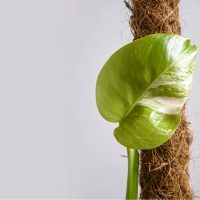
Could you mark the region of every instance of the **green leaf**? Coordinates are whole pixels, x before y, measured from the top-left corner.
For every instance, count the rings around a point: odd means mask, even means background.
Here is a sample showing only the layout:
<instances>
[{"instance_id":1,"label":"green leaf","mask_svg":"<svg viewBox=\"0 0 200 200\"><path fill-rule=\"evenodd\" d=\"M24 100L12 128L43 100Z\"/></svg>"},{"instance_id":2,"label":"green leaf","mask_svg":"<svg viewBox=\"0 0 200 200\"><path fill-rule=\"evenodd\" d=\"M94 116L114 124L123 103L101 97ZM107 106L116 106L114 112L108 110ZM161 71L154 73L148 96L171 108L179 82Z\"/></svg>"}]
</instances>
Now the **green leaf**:
<instances>
[{"instance_id":1,"label":"green leaf","mask_svg":"<svg viewBox=\"0 0 200 200\"><path fill-rule=\"evenodd\" d=\"M184 104L188 96L191 89L192 78L196 57L197 48L193 45L191 45L189 40L178 35L164 34L154 34L146 36L131 43L123 47L113 54L103 67L98 77L96 87L96 100L99 111L106 120L113 122L119 122L119 126L115 129L114 134L119 143L129 148L140 149L150 149L159 146L168 140L175 131L180 121L180 111Z\"/></svg>"}]
</instances>

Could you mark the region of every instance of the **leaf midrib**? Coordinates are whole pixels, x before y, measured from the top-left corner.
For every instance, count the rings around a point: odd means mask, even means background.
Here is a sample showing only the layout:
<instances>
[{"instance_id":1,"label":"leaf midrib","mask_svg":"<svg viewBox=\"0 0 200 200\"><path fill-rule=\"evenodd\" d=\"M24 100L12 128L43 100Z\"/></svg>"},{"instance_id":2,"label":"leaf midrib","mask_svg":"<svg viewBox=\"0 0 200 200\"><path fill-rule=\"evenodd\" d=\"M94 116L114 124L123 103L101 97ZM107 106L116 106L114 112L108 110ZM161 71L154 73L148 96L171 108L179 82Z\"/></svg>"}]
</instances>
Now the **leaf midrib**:
<instances>
[{"instance_id":1,"label":"leaf midrib","mask_svg":"<svg viewBox=\"0 0 200 200\"><path fill-rule=\"evenodd\" d=\"M165 68L167 69L165 69L159 74L158 75L152 82L144 91L141 95L142 96L140 96L136 99L134 104L132 105L130 109L119 122L120 124L123 120L124 121L125 118L129 116L130 112L131 113L135 106L138 102L144 95L151 87L156 80L164 73L168 70L169 67L173 66L173 64L171 64L167 67Z\"/></svg>"}]
</instances>

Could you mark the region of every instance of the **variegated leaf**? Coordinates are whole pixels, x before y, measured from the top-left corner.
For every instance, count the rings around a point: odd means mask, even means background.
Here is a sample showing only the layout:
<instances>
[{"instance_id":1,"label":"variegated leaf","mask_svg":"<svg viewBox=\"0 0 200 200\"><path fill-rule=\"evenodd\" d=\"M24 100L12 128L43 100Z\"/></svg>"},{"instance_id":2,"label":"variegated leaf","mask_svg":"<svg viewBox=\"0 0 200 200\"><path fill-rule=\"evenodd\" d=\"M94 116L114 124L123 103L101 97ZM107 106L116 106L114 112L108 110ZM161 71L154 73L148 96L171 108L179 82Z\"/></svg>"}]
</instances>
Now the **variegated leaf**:
<instances>
[{"instance_id":1,"label":"variegated leaf","mask_svg":"<svg viewBox=\"0 0 200 200\"><path fill-rule=\"evenodd\" d=\"M164 34L154 34L146 36L131 43L123 47L113 54L103 67L97 79L96 92L96 100L99 111L106 120L113 122L119 122L119 126L115 129L114 134L119 143L129 148L140 149L150 149L159 146L168 140L175 131L180 121L180 111L187 99L191 89L192 79L196 58L197 47L191 45L189 40L178 35Z\"/></svg>"}]
</instances>

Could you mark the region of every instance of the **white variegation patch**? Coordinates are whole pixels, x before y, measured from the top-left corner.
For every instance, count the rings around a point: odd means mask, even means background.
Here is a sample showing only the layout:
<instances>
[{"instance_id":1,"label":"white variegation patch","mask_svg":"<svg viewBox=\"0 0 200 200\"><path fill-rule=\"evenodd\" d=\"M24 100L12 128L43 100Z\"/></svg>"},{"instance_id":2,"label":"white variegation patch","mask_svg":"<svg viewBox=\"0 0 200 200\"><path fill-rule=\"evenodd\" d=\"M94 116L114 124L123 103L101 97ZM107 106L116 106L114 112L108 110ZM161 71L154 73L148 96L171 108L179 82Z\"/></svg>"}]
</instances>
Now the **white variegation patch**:
<instances>
[{"instance_id":1,"label":"white variegation patch","mask_svg":"<svg viewBox=\"0 0 200 200\"><path fill-rule=\"evenodd\" d=\"M177 81L167 81L167 77L166 79L164 75L162 76L162 80L160 79L156 80L151 86L150 88L157 88L162 85L172 85L177 84ZM186 77L188 78L183 81L179 81L178 83L184 85L190 85L192 84L192 80L193 78L191 75L190 77Z\"/></svg>"},{"instance_id":2,"label":"white variegation patch","mask_svg":"<svg viewBox=\"0 0 200 200\"><path fill-rule=\"evenodd\" d=\"M164 97L155 97L151 98L144 98L139 101L138 104L142 105L147 106L159 112L165 113L168 114L174 114L179 112L185 103L187 99L188 98L182 98Z\"/></svg>"}]
</instances>

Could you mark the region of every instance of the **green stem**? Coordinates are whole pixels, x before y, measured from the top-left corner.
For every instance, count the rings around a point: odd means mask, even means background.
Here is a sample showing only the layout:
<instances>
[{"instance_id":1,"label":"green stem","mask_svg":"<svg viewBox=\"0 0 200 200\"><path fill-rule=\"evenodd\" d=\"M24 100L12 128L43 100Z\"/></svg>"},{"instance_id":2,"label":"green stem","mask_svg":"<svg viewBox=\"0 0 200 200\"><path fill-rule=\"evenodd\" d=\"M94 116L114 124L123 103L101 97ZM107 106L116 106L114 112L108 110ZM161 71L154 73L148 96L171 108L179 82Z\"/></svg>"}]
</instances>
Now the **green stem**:
<instances>
[{"instance_id":1,"label":"green stem","mask_svg":"<svg viewBox=\"0 0 200 200\"><path fill-rule=\"evenodd\" d=\"M138 151L134 149L129 149L128 147L127 151L128 155L128 171L127 184L126 199L133 200L137 200L138 192L138 169L139 165L138 161L139 159L139 155Z\"/></svg>"}]
</instances>

